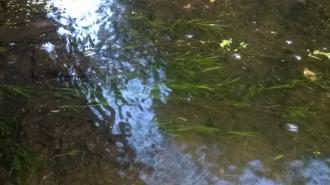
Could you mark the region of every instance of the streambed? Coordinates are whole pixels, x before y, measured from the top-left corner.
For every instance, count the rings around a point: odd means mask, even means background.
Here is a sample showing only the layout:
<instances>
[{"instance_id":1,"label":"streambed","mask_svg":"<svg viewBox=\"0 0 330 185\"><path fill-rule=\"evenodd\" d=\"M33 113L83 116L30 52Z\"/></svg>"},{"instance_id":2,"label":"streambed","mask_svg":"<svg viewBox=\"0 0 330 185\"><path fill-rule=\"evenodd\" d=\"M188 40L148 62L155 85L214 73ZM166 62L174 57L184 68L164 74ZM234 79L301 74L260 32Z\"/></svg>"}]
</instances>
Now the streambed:
<instances>
[{"instance_id":1,"label":"streambed","mask_svg":"<svg viewBox=\"0 0 330 185\"><path fill-rule=\"evenodd\" d=\"M77 106L69 102L56 111L83 108L95 117L90 124L106 133L116 145L116 150L125 153L116 158L117 163L137 170L139 179L146 184L241 184L245 185L260 184L310 184L325 185L330 183L329 153L329 110L330 106L329 79L330 3L324 0L312 1L305 0L257 1L250 0L244 1L145 1L141 0L127 1L99 0L69 1L53 0L41 2L46 20L32 22L43 29L35 34L43 40L32 39L38 50L38 65L32 66L34 78L40 81L53 80L75 90L86 104ZM21 39L12 36L2 42L4 48L14 47L13 43L22 43L32 36L24 34ZM4 22L3 35L14 32L8 30L23 30L23 27L12 28ZM135 156L127 156L123 148L130 148ZM3 82L14 81L4 72ZM47 65L42 68L44 57ZM21 70L24 77L24 62ZM124 179L126 173L120 172Z\"/></svg>"}]
</instances>

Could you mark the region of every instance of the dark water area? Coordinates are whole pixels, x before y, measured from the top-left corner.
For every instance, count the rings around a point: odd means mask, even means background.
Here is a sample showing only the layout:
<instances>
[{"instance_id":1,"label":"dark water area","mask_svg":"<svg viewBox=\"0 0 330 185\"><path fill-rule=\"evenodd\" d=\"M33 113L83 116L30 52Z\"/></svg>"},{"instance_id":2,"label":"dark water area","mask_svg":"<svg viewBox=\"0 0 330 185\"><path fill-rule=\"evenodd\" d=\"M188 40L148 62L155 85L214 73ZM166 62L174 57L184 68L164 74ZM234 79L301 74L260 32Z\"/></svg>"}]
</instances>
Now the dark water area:
<instances>
[{"instance_id":1,"label":"dark water area","mask_svg":"<svg viewBox=\"0 0 330 185\"><path fill-rule=\"evenodd\" d=\"M42 150L47 152L46 173L35 171L28 184L106 184L199 185L209 184L226 185L330 185L330 121L330 3L326 0L195 0L191 1L139 0L72 0L16 1L0 1L0 130L1 124L12 123L19 129L19 141L30 145L39 156ZM0 152L0 165L9 166L5 146Z\"/></svg>"}]
</instances>

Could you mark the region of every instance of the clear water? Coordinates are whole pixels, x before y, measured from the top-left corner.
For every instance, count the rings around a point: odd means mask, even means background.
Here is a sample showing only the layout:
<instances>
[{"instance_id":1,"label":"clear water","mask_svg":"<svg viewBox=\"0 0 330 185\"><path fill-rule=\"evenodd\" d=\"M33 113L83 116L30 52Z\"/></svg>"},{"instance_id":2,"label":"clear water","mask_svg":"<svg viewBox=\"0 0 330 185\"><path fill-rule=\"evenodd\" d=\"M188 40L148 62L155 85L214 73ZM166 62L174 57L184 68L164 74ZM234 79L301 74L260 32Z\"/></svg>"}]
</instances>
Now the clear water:
<instances>
[{"instance_id":1,"label":"clear water","mask_svg":"<svg viewBox=\"0 0 330 185\"><path fill-rule=\"evenodd\" d=\"M48 17L59 24L57 32L64 40L67 53L73 56L83 55L89 65L85 78L80 78L75 67L67 66L72 77L70 85L78 85L91 106L90 110L99 118L95 124L109 129L112 134L124 136L136 155L135 160L151 168L141 168L140 177L146 184L156 185L167 184L189 185L218 184L266 185L289 184L330 185L329 137L330 79L329 73L330 67L329 45L330 37L330 3L325 0L301 0L189 1L171 1L159 0L155 1L71 0L52 0L48 2ZM47 41L40 49L45 50L56 61L56 44ZM77 59L76 64L82 62Z\"/></svg>"}]
</instances>

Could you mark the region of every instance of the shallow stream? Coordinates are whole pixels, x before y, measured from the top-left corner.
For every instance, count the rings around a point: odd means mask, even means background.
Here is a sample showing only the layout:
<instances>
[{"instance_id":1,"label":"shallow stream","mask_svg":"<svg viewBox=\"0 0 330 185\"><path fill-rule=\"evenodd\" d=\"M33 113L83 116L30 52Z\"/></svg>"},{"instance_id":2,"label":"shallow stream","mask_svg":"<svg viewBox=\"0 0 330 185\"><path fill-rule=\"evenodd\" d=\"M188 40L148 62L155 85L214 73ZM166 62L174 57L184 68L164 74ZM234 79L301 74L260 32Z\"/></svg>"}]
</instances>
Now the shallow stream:
<instances>
[{"instance_id":1,"label":"shallow stream","mask_svg":"<svg viewBox=\"0 0 330 185\"><path fill-rule=\"evenodd\" d=\"M135 153L134 163L144 164L139 173L140 178L148 185L202 185L206 184L229 185L241 184L246 185L326 185L330 184L330 113L330 3L326 0L206 0L181 1L159 0L50 0L45 2L46 16L57 25L56 32L62 38L63 42L49 40L41 45L40 49L47 53L51 61L67 69L70 78L66 83L71 87L77 87L86 100L89 108L97 118L94 124L112 135L125 137L127 143L117 140L116 145L119 151L127 144ZM59 55L63 50L73 63L62 63ZM124 155L116 159L123 163L130 160Z\"/></svg>"}]
</instances>

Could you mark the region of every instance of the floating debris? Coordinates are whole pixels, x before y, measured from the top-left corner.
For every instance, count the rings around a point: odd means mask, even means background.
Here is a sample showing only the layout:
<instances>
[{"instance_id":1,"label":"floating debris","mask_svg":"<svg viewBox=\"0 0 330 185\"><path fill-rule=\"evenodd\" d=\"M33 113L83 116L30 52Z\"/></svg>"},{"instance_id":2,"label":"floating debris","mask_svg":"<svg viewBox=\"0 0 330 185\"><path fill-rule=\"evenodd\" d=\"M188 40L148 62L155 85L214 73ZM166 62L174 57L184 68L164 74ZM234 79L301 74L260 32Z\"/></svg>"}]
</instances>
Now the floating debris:
<instances>
[{"instance_id":1,"label":"floating debris","mask_svg":"<svg viewBox=\"0 0 330 185\"><path fill-rule=\"evenodd\" d=\"M303 73L304 76L308 79L312 81L314 81L318 78L316 78L316 73L312 71L307 68L304 68Z\"/></svg>"}]
</instances>

